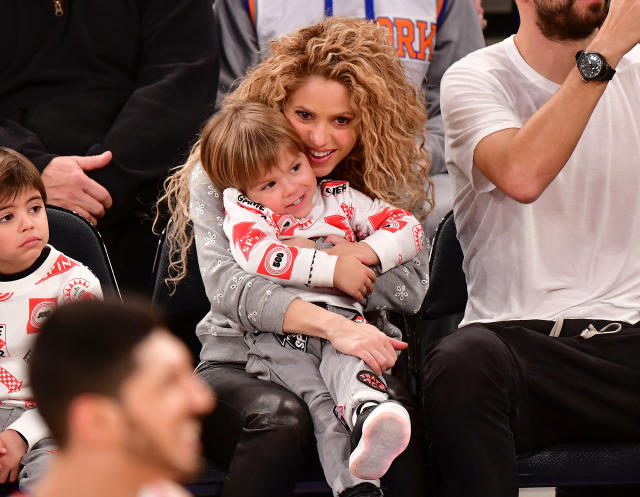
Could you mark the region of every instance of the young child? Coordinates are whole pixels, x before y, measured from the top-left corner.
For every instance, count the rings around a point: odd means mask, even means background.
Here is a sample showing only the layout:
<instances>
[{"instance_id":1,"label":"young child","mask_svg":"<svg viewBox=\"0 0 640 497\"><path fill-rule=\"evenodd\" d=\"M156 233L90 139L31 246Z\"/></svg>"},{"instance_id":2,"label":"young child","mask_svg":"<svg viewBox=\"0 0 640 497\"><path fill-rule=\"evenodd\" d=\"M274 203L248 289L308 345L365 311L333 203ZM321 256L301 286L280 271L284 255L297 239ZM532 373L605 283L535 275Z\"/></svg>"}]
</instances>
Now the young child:
<instances>
[{"instance_id":1,"label":"young child","mask_svg":"<svg viewBox=\"0 0 640 497\"><path fill-rule=\"evenodd\" d=\"M42 471L47 459L55 448L46 426L38 414L27 375L32 346L44 321L58 305L78 299L102 298L100 283L87 267L67 257L48 244L49 231L45 207L46 192L38 171L30 161L15 151L0 146L0 431L0 484L18 481L21 489L29 487Z\"/></svg>"},{"instance_id":2,"label":"young child","mask_svg":"<svg viewBox=\"0 0 640 497\"><path fill-rule=\"evenodd\" d=\"M376 273L361 263L378 264L382 272L414 257L423 246L423 232L419 221L407 211L370 198L351 188L346 181L324 180L318 185L299 138L281 113L260 103L244 103L226 107L214 117L207 140L213 155L211 181L224 190L225 221L224 227L234 258L243 269L289 286L296 295L356 321L363 321L361 301L372 291ZM332 480L349 455L349 469L354 476L363 480L376 480L384 474L395 457L405 449L410 437L409 415L399 403L388 401L385 382L370 370L361 359L340 353L328 341L301 335L260 334L244 334L249 350L247 371L282 384L304 399L312 414L320 458L329 483L339 494L339 485ZM341 456L336 439L347 437L331 413L337 405L336 415L352 433L353 452ZM356 242L338 244L327 250L316 250L314 239Z\"/></svg>"}]
</instances>

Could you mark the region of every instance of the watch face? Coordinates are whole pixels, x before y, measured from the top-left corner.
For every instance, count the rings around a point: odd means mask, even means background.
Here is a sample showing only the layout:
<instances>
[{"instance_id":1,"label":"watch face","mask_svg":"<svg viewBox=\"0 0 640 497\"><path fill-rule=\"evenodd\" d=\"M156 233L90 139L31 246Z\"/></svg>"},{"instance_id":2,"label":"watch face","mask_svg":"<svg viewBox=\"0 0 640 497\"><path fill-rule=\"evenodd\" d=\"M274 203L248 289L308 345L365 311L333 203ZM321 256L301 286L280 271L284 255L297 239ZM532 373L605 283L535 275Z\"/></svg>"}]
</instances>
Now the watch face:
<instances>
[{"instance_id":1,"label":"watch face","mask_svg":"<svg viewBox=\"0 0 640 497\"><path fill-rule=\"evenodd\" d=\"M579 60L578 67L582 75L587 79L591 79L599 75L603 69L604 63L603 59L596 53L592 53L586 52Z\"/></svg>"}]
</instances>

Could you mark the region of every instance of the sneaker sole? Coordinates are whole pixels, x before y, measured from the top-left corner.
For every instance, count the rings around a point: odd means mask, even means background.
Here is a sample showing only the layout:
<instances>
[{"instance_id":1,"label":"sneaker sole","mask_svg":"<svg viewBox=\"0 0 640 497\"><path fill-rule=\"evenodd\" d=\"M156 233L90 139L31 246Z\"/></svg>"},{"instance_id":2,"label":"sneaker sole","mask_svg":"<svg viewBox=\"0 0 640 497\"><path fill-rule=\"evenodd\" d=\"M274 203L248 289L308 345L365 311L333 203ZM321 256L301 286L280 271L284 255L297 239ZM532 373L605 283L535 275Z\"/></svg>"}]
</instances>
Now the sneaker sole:
<instances>
[{"instance_id":1,"label":"sneaker sole","mask_svg":"<svg viewBox=\"0 0 640 497\"><path fill-rule=\"evenodd\" d=\"M411 433L411 425L408 413L401 405L394 403L383 403L373 411L365 421L362 428L362 435L358 444L349 458L349 469L354 476L366 480L375 480L384 475L395 458L404 451L409 442Z\"/></svg>"}]
</instances>

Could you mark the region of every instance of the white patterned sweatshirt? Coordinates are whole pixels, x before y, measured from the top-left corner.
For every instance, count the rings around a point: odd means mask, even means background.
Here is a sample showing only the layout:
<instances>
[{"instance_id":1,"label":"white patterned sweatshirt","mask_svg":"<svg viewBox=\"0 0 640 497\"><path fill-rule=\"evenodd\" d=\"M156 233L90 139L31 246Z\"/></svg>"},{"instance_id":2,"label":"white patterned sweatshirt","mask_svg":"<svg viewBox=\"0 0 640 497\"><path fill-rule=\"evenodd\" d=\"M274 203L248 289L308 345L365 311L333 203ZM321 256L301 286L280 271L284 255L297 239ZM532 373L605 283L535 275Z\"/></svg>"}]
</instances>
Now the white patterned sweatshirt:
<instances>
[{"instance_id":1,"label":"white patterned sweatshirt","mask_svg":"<svg viewBox=\"0 0 640 497\"><path fill-rule=\"evenodd\" d=\"M0 281L0 407L19 407L27 409L19 418L7 427L18 432L27 440L29 450L40 440L49 436L47 428L37 411L28 377L28 367L33 345L44 321L58 305L81 299L102 298L102 293L99 281L89 269L80 263L66 256L48 244L49 253L41 264L29 273L9 281Z\"/></svg>"},{"instance_id":2,"label":"white patterned sweatshirt","mask_svg":"<svg viewBox=\"0 0 640 497\"><path fill-rule=\"evenodd\" d=\"M408 211L394 207L379 199L372 199L351 187L347 181L324 180L317 185L314 195L311 210L306 218L298 219L291 215L278 215L266 207L250 199L236 188L226 188L223 193L225 212L224 230L236 262L248 273L259 275L280 283L308 302L319 302L363 312L362 306L356 300L333 287L334 272L338 257L317 249L292 247L279 242L296 236L313 240L331 235L336 235L350 242L362 241L370 246L380 260L380 272L383 273L407 260L414 258L424 245L424 234L420 222Z\"/></svg>"}]
</instances>

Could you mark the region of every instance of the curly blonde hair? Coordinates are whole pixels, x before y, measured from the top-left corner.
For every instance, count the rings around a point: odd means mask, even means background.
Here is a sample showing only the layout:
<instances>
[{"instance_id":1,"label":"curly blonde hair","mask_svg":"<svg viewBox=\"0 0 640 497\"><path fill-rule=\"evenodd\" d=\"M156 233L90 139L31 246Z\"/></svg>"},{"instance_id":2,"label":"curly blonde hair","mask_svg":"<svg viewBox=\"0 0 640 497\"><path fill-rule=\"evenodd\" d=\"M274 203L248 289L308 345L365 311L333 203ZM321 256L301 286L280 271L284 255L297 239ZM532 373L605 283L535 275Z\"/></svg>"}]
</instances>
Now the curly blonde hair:
<instances>
[{"instance_id":1,"label":"curly blonde hair","mask_svg":"<svg viewBox=\"0 0 640 497\"><path fill-rule=\"evenodd\" d=\"M344 84L348 92L359 123L359 133L353 150L331 174L333 178L348 180L354 187L370 196L409 210L420 216L428 214L433 206L431 182L428 175L430 162L424 147L424 131L427 119L424 96L414 86L406 75L402 64L389 40L389 31L376 23L346 18L329 17L317 24L303 28L272 43L272 54L261 63L253 67L224 101L224 105L241 101L258 101L284 112L288 97L311 77L318 76Z\"/></svg>"},{"instance_id":2,"label":"curly blonde hair","mask_svg":"<svg viewBox=\"0 0 640 497\"><path fill-rule=\"evenodd\" d=\"M424 95L410 81L391 43L387 29L370 21L331 17L317 24L302 28L273 42L271 55L250 70L223 102L223 108L243 102L259 102L284 113L288 97L311 77L318 76L344 84L348 92L359 123L359 132L353 150L331 173L331 178L348 180L355 188L370 196L411 211L422 219L433 209L433 186L429 177L430 159L425 149L423 135L427 119ZM201 158L201 143L212 130L209 122L203 130L200 140L195 144L186 163L178 168L165 182L165 192L158 202L167 201L172 220L171 229L167 235L171 257L169 283L176 283L184 277L187 251L194 237L187 227L189 220L189 177L194 166Z\"/></svg>"}]
</instances>

